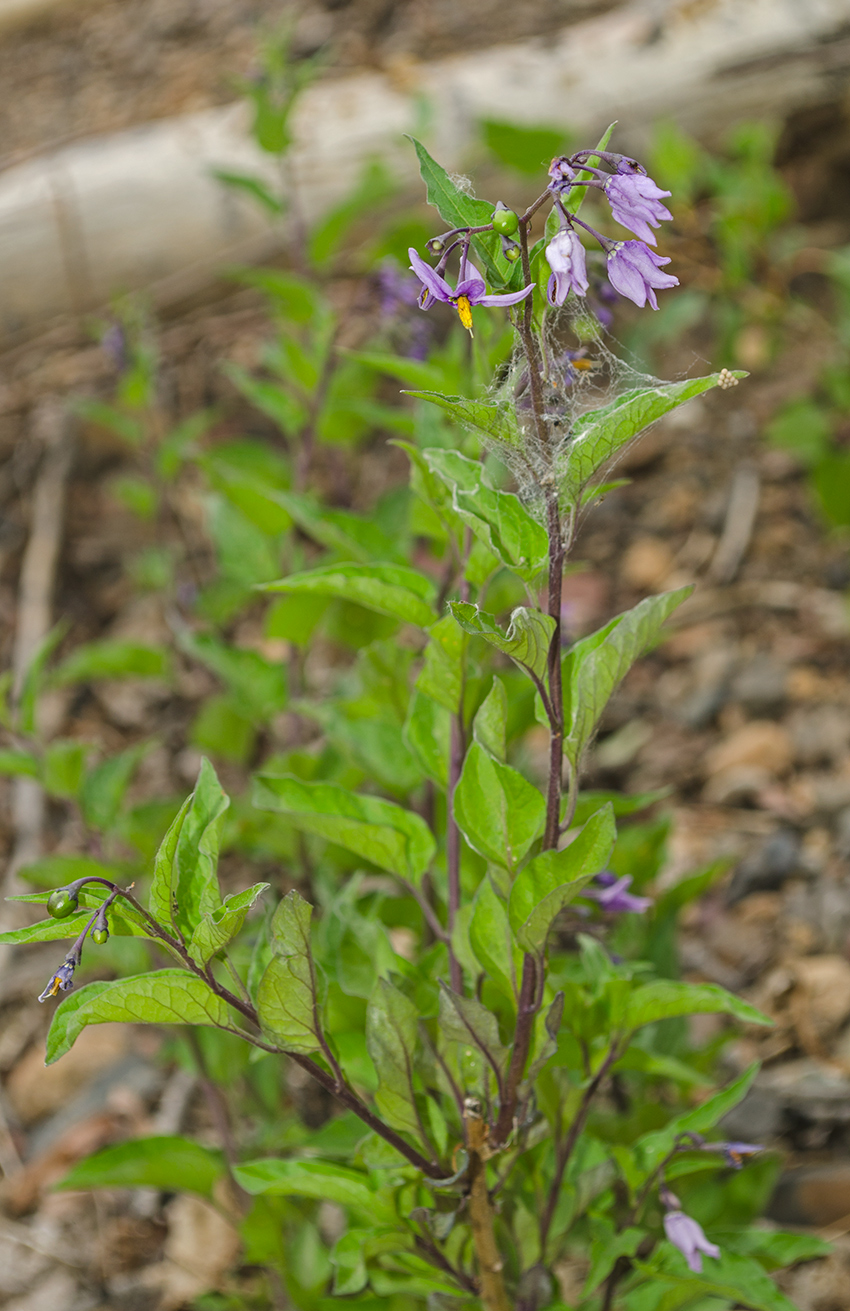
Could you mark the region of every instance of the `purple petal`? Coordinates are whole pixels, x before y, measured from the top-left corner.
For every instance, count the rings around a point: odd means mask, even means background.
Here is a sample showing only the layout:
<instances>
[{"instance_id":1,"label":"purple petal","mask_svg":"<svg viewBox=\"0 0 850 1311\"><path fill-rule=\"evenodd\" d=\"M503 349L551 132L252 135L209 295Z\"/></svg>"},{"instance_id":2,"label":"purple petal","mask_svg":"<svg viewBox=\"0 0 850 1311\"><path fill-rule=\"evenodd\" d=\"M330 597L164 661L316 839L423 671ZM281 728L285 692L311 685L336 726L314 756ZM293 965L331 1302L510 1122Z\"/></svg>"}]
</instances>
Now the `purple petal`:
<instances>
[{"instance_id":1,"label":"purple petal","mask_svg":"<svg viewBox=\"0 0 850 1311\"><path fill-rule=\"evenodd\" d=\"M471 304L480 304L482 296L486 294L486 283L478 276L466 278L458 283L454 293L454 297L466 296L470 301Z\"/></svg>"},{"instance_id":2,"label":"purple petal","mask_svg":"<svg viewBox=\"0 0 850 1311\"><path fill-rule=\"evenodd\" d=\"M418 255L412 247L408 252L411 262L410 267L434 298L444 303L451 303L454 293L448 283Z\"/></svg>"},{"instance_id":3,"label":"purple petal","mask_svg":"<svg viewBox=\"0 0 850 1311\"><path fill-rule=\"evenodd\" d=\"M476 303L484 305L495 306L506 306L515 304L524 299L534 290L534 284L529 284L527 287L517 292L505 294L493 294L482 296Z\"/></svg>"}]
</instances>

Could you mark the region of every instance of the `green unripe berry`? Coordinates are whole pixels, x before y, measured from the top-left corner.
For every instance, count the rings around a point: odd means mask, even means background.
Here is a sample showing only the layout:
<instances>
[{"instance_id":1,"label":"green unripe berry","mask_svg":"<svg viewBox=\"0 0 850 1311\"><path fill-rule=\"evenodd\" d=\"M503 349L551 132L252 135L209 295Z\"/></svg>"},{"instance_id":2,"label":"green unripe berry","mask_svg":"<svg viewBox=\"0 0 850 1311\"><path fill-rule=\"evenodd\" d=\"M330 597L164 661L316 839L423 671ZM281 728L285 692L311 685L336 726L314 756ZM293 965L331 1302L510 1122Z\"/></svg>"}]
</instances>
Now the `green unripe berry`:
<instances>
[{"instance_id":1,"label":"green unripe berry","mask_svg":"<svg viewBox=\"0 0 850 1311\"><path fill-rule=\"evenodd\" d=\"M513 246L504 251L504 255L507 261L512 263L517 261L520 257L521 251L518 246Z\"/></svg>"},{"instance_id":2,"label":"green unripe berry","mask_svg":"<svg viewBox=\"0 0 850 1311\"><path fill-rule=\"evenodd\" d=\"M51 893L47 903L48 912L53 918L60 919L67 918L78 909L78 902L76 897L72 897L68 891L60 888L55 890Z\"/></svg>"},{"instance_id":3,"label":"green unripe berry","mask_svg":"<svg viewBox=\"0 0 850 1311\"><path fill-rule=\"evenodd\" d=\"M519 219L516 213L509 209L498 209L494 211L492 220L494 230L499 234L505 236L511 236L518 230L519 224Z\"/></svg>"},{"instance_id":4,"label":"green unripe berry","mask_svg":"<svg viewBox=\"0 0 850 1311\"><path fill-rule=\"evenodd\" d=\"M92 941L98 945L103 945L108 941L109 933L106 928L95 928L91 934Z\"/></svg>"}]
</instances>

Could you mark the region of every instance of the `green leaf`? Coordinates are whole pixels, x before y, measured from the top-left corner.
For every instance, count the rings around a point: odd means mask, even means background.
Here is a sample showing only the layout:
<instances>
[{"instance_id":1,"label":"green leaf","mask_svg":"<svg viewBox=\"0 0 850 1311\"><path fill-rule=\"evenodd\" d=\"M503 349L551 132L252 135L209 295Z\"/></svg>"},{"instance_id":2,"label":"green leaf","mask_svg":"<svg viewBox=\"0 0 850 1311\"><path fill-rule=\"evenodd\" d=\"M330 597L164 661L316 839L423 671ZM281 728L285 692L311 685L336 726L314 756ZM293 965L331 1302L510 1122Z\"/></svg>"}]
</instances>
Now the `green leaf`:
<instances>
[{"instance_id":1,"label":"green leaf","mask_svg":"<svg viewBox=\"0 0 850 1311\"><path fill-rule=\"evenodd\" d=\"M626 1010L625 1023L628 1029L633 1030L647 1024L672 1017L696 1014L726 1013L745 1023L772 1025L774 1021L741 998L714 984L693 984L668 980L659 980L639 987L631 993Z\"/></svg>"},{"instance_id":2,"label":"green leaf","mask_svg":"<svg viewBox=\"0 0 850 1311\"><path fill-rule=\"evenodd\" d=\"M546 676L548 657L552 636L555 630L555 620L541 612L521 607L514 609L507 632L503 634L492 616L480 610L475 605L465 602L452 602L449 607L456 620L468 633L480 636L508 656L524 670L531 673L538 682L543 683Z\"/></svg>"},{"instance_id":3,"label":"green leaf","mask_svg":"<svg viewBox=\"0 0 850 1311\"><path fill-rule=\"evenodd\" d=\"M251 1195L267 1193L285 1196L298 1196L331 1202L365 1213L371 1222L385 1223L396 1220L395 1208L387 1196L372 1189L367 1175L349 1168L320 1161L266 1158L236 1166L233 1171L237 1181Z\"/></svg>"},{"instance_id":4,"label":"green leaf","mask_svg":"<svg viewBox=\"0 0 850 1311\"><path fill-rule=\"evenodd\" d=\"M280 216L284 210L283 203L269 188L264 181L254 176L220 169L212 169L212 175L222 182L234 189L241 191L260 203L263 208L272 215L276 217Z\"/></svg>"},{"instance_id":5,"label":"green leaf","mask_svg":"<svg viewBox=\"0 0 850 1311\"><path fill-rule=\"evenodd\" d=\"M232 646L211 636L199 635L186 631L180 634L179 644L186 653L195 657L225 683L229 690L233 709L251 723L264 724L284 708L287 700L286 676L283 664L266 660L257 652Z\"/></svg>"},{"instance_id":6,"label":"green leaf","mask_svg":"<svg viewBox=\"0 0 850 1311\"><path fill-rule=\"evenodd\" d=\"M131 641L116 639L108 639L79 646L52 671L49 680L52 686L62 686L77 682L131 677L152 678L166 678L170 672L170 655L166 649Z\"/></svg>"},{"instance_id":7,"label":"green leaf","mask_svg":"<svg viewBox=\"0 0 850 1311\"><path fill-rule=\"evenodd\" d=\"M449 712L430 698L416 690L410 702L410 707L403 731L403 737L413 755L426 775L445 790L448 785L449 760L451 725Z\"/></svg>"},{"instance_id":8,"label":"green leaf","mask_svg":"<svg viewBox=\"0 0 850 1311\"><path fill-rule=\"evenodd\" d=\"M369 368L397 379L408 386L435 389L443 382L443 369L434 364L385 352L369 351L359 351L343 349L345 356Z\"/></svg>"},{"instance_id":9,"label":"green leaf","mask_svg":"<svg viewBox=\"0 0 850 1311\"><path fill-rule=\"evenodd\" d=\"M583 752L591 740L607 703L622 679L634 663L658 642L665 619L693 592L690 585L665 594L647 597L631 610L617 617L602 629L576 643L564 662L564 697L569 726L563 751L576 770Z\"/></svg>"},{"instance_id":10,"label":"green leaf","mask_svg":"<svg viewBox=\"0 0 850 1311\"><path fill-rule=\"evenodd\" d=\"M466 226L473 227L485 225L492 221L493 207L489 202L476 199L466 194L459 189L445 170L431 156L424 146L416 138L410 137L418 158L421 177L426 186L427 202L437 209L441 217L450 229ZM472 242L477 260L481 265L487 281L499 286L505 281L505 275L500 271L496 252L501 250L500 239L493 233L474 236ZM506 261L502 261L506 269L511 268Z\"/></svg>"},{"instance_id":11,"label":"green leaf","mask_svg":"<svg viewBox=\"0 0 850 1311\"><path fill-rule=\"evenodd\" d=\"M543 951L553 920L563 907L579 895L589 880L604 869L610 857L616 837L613 808L608 804L592 816L572 843L563 850L542 852L525 866L516 877L512 887L508 907L510 925L521 947L526 951L538 954Z\"/></svg>"},{"instance_id":12,"label":"green leaf","mask_svg":"<svg viewBox=\"0 0 850 1311\"><path fill-rule=\"evenodd\" d=\"M530 177L537 176L548 167L551 160L565 151L568 145L567 134L563 128L518 125L508 122L487 119L482 121L481 126L485 144L501 163Z\"/></svg>"},{"instance_id":13,"label":"green leaf","mask_svg":"<svg viewBox=\"0 0 850 1311\"><path fill-rule=\"evenodd\" d=\"M23 867L18 872L20 877L26 881L39 887L51 889L69 884L77 879L89 877L99 877L108 879L114 882L121 879L124 872L118 864L109 864L84 856L51 854Z\"/></svg>"},{"instance_id":14,"label":"green leaf","mask_svg":"<svg viewBox=\"0 0 850 1311\"><path fill-rule=\"evenodd\" d=\"M39 761L36 757L24 751L12 749L1 749L0 754L0 776L23 776L38 778L40 771Z\"/></svg>"},{"instance_id":15,"label":"green leaf","mask_svg":"<svg viewBox=\"0 0 850 1311\"><path fill-rule=\"evenodd\" d=\"M473 742L467 753L460 779L454 793L453 804L458 824L472 847L486 858L510 870L514 870L541 832L545 821L545 802L539 791L516 770L493 759L477 742Z\"/></svg>"},{"instance_id":16,"label":"green leaf","mask_svg":"<svg viewBox=\"0 0 850 1311\"><path fill-rule=\"evenodd\" d=\"M780 1290L755 1260L733 1253L721 1251L720 1258L705 1258L701 1274L692 1272L687 1267L684 1256L665 1240L646 1262L635 1261L635 1268L644 1274L648 1280L690 1293L694 1299L700 1294L727 1298L754 1311L798 1311L797 1307Z\"/></svg>"},{"instance_id":17,"label":"green leaf","mask_svg":"<svg viewBox=\"0 0 850 1311\"><path fill-rule=\"evenodd\" d=\"M374 797L353 793L337 785L321 783L306 783L292 776L279 776L261 773L256 780L254 803L259 809L273 810L287 815L297 827L337 843L381 868L416 883L426 871L435 853L435 842L430 830L420 816L393 803Z\"/></svg>"},{"instance_id":18,"label":"green leaf","mask_svg":"<svg viewBox=\"0 0 850 1311\"><path fill-rule=\"evenodd\" d=\"M500 1088L508 1050L500 1041L497 1018L478 999L457 994L441 980L439 1031L444 1040L457 1042L465 1047L475 1046L495 1075Z\"/></svg>"},{"instance_id":19,"label":"green leaf","mask_svg":"<svg viewBox=\"0 0 850 1311\"><path fill-rule=\"evenodd\" d=\"M0 933L0 945L14 945L76 938L86 926L92 915L91 909L87 909L58 920L51 918L18 929Z\"/></svg>"},{"instance_id":20,"label":"green leaf","mask_svg":"<svg viewBox=\"0 0 850 1311\"><path fill-rule=\"evenodd\" d=\"M450 614L434 623L429 631L429 640L425 650L423 667L416 681L416 688L453 714L458 714L461 708L464 680L464 661L469 639Z\"/></svg>"},{"instance_id":21,"label":"green leaf","mask_svg":"<svg viewBox=\"0 0 850 1311\"><path fill-rule=\"evenodd\" d=\"M189 1191L211 1199L216 1185L226 1172L223 1153L182 1136L170 1135L138 1138L103 1149L77 1163L56 1187L60 1189L81 1190L85 1189L150 1187L169 1192Z\"/></svg>"},{"instance_id":22,"label":"green leaf","mask_svg":"<svg viewBox=\"0 0 850 1311\"><path fill-rule=\"evenodd\" d=\"M504 685L498 677L494 676L490 690L476 713L473 723L473 739L497 761L503 764L506 762L507 746L507 715L508 709L507 696Z\"/></svg>"},{"instance_id":23,"label":"green leaf","mask_svg":"<svg viewBox=\"0 0 850 1311\"><path fill-rule=\"evenodd\" d=\"M382 1117L391 1127L408 1134L421 1144L424 1136L416 1105L414 1089L414 1065L417 1045L419 1013L415 1004L385 979L379 978L368 1004L366 1018L366 1045L378 1075L378 1087L375 1097L376 1106Z\"/></svg>"},{"instance_id":24,"label":"green leaf","mask_svg":"<svg viewBox=\"0 0 850 1311\"><path fill-rule=\"evenodd\" d=\"M105 760L88 772L79 790L79 803L87 824L94 828L107 831L112 827L118 816L125 793L142 758L152 748L153 742L142 742Z\"/></svg>"},{"instance_id":25,"label":"green leaf","mask_svg":"<svg viewBox=\"0 0 850 1311\"><path fill-rule=\"evenodd\" d=\"M588 480L645 428L678 406L718 385L722 374L716 373L706 377L627 392L605 407L585 414L576 422L564 465L561 480L561 494L571 503L577 503ZM733 371L735 378L747 377L744 371Z\"/></svg>"},{"instance_id":26,"label":"green leaf","mask_svg":"<svg viewBox=\"0 0 850 1311\"><path fill-rule=\"evenodd\" d=\"M368 1276L365 1259L365 1245L372 1231L364 1229L354 1229L348 1231L337 1240L331 1253L331 1262L334 1267L334 1277L333 1292L335 1296L356 1294L366 1287Z\"/></svg>"},{"instance_id":27,"label":"green leaf","mask_svg":"<svg viewBox=\"0 0 850 1311\"><path fill-rule=\"evenodd\" d=\"M199 965L204 965L230 942L241 930L248 912L258 899L272 885L261 882L241 892L228 895L221 906L212 912L205 912L193 932L189 945L189 954Z\"/></svg>"},{"instance_id":28,"label":"green leaf","mask_svg":"<svg viewBox=\"0 0 850 1311\"><path fill-rule=\"evenodd\" d=\"M318 1012L317 983L310 942L310 925L313 908L293 889L280 902L271 921L272 957L260 982L257 995L258 1014L263 1031L277 1044L291 1052L308 1054L322 1048L320 1024Z\"/></svg>"},{"instance_id":29,"label":"green leaf","mask_svg":"<svg viewBox=\"0 0 850 1311\"><path fill-rule=\"evenodd\" d=\"M149 904L150 913L162 924L181 933L185 941L190 941L195 928L206 914L214 914L222 905L217 876L217 868L221 831L229 799L223 791L213 768L207 760L203 759L195 789L181 808L165 836L156 855Z\"/></svg>"},{"instance_id":30,"label":"green leaf","mask_svg":"<svg viewBox=\"0 0 850 1311\"><path fill-rule=\"evenodd\" d=\"M448 413L453 420L463 427L480 434L489 442L514 448L521 447L522 438L517 426L515 412L509 404L488 402L457 395L446 395L439 391L410 389L401 393L434 405Z\"/></svg>"},{"instance_id":31,"label":"green leaf","mask_svg":"<svg viewBox=\"0 0 850 1311\"><path fill-rule=\"evenodd\" d=\"M469 928L469 940L474 955L487 975L507 998L514 1001L516 990L511 936L506 905L494 890L490 878L485 877L481 882L475 896Z\"/></svg>"},{"instance_id":32,"label":"green leaf","mask_svg":"<svg viewBox=\"0 0 850 1311\"><path fill-rule=\"evenodd\" d=\"M73 799L77 796L82 781L86 758L89 751L88 744L74 739L60 739L52 741L45 750L42 767L42 779L45 789L49 795L66 799Z\"/></svg>"},{"instance_id":33,"label":"green leaf","mask_svg":"<svg viewBox=\"0 0 850 1311\"><path fill-rule=\"evenodd\" d=\"M492 489L486 482L481 464L454 451L443 449L426 449L422 453L430 469L451 490L453 508L462 520L505 566L527 582L531 582L546 568L548 556L548 535L544 527L531 516L516 495Z\"/></svg>"},{"instance_id":34,"label":"green leaf","mask_svg":"<svg viewBox=\"0 0 850 1311\"><path fill-rule=\"evenodd\" d=\"M302 530L320 544L336 552L344 559L364 563L375 560L387 560L392 558L395 548L390 540L372 520L347 511L331 509L306 495L285 491L272 493Z\"/></svg>"},{"instance_id":35,"label":"green leaf","mask_svg":"<svg viewBox=\"0 0 850 1311\"><path fill-rule=\"evenodd\" d=\"M606 1225L605 1231L594 1237L591 1249L591 1266L582 1293L582 1298L588 1298L608 1276L621 1256L634 1256L641 1241L645 1236L645 1231L631 1226L617 1233L610 1233Z\"/></svg>"},{"instance_id":36,"label":"green leaf","mask_svg":"<svg viewBox=\"0 0 850 1311\"><path fill-rule=\"evenodd\" d=\"M431 626L435 618L433 608L434 584L418 571L400 565L343 563L338 565L327 565L271 583L263 584L259 590L335 597L358 604L382 614L423 627Z\"/></svg>"},{"instance_id":37,"label":"green leaf","mask_svg":"<svg viewBox=\"0 0 850 1311\"><path fill-rule=\"evenodd\" d=\"M755 1062L729 1085L702 1102L694 1109L675 1118L662 1129L645 1134L636 1142L635 1149L641 1163L644 1177L648 1177L672 1150L677 1137L688 1132L703 1134L714 1128L745 1097L761 1067Z\"/></svg>"},{"instance_id":38,"label":"green leaf","mask_svg":"<svg viewBox=\"0 0 850 1311\"><path fill-rule=\"evenodd\" d=\"M724 1230L712 1227L712 1237L725 1251L754 1256L767 1270L775 1270L802 1262L829 1256L832 1250L831 1244L810 1233L794 1233L753 1227L743 1230Z\"/></svg>"},{"instance_id":39,"label":"green leaf","mask_svg":"<svg viewBox=\"0 0 850 1311\"><path fill-rule=\"evenodd\" d=\"M206 982L184 970L165 969L108 982L91 983L68 996L56 1009L47 1039L46 1064L51 1064L67 1052L86 1026L107 1022L207 1025L238 1032L227 1004L216 995Z\"/></svg>"}]
</instances>

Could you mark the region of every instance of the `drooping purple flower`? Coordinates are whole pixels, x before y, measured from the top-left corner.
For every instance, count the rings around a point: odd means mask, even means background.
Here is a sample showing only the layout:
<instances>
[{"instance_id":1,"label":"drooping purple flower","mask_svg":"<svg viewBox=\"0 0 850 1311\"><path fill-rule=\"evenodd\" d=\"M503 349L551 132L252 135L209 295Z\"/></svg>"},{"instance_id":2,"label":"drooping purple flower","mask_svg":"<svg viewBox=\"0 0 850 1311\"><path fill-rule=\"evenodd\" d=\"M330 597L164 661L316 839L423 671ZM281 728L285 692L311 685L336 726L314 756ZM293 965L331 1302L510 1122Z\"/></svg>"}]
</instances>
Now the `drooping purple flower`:
<instances>
[{"instance_id":1,"label":"drooping purple flower","mask_svg":"<svg viewBox=\"0 0 850 1311\"><path fill-rule=\"evenodd\" d=\"M67 991L73 988L73 977L74 971L79 962L79 958L73 959L71 952L65 961L54 973L44 990L38 998L38 1002L43 1002L56 996L59 991Z\"/></svg>"},{"instance_id":2,"label":"drooping purple flower","mask_svg":"<svg viewBox=\"0 0 850 1311\"><path fill-rule=\"evenodd\" d=\"M547 294L550 304L559 306L563 305L570 291L584 298L588 289L585 250L576 233L570 227L562 227L545 249L545 256L552 272L548 282Z\"/></svg>"},{"instance_id":3,"label":"drooping purple flower","mask_svg":"<svg viewBox=\"0 0 850 1311\"><path fill-rule=\"evenodd\" d=\"M378 270L377 279L381 296L380 311L383 318L388 319L394 318L398 313L408 307L415 306L420 291L415 279L409 277L392 259L384 261Z\"/></svg>"},{"instance_id":4,"label":"drooping purple flower","mask_svg":"<svg viewBox=\"0 0 850 1311\"><path fill-rule=\"evenodd\" d=\"M532 293L534 284L530 284L518 292L488 295L483 277L469 260L462 259L457 286L453 289L449 283L423 260L413 248L409 248L410 267L423 284L418 303L422 309L428 309L435 300L455 306L463 326L472 333L471 307L476 305L495 306L507 306L516 304Z\"/></svg>"},{"instance_id":5,"label":"drooping purple flower","mask_svg":"<svg viewBox=\"0 0 850 1311\"><path fill-rule=\"evenodd\" d=\"M684 1256L690 1270L695 1273L702 1273L702 1261L701 1252L716 1259L721 1255L720 1248L708 1240L698 1222L680 1210L675 1209L667 1212L664 1217L664 1227L667 1238Z\"/></svg>"},{"instance_id":6,"label":"drooping purple flower","mask_svg":"<svg viewBox=\"0 0 850 1311\"><path fill-rule=\"evenodd\" d=\"M648 302L653 309L659 309L654 290L668 288L678 285L678 279L672 275L660 272L660 267L670 262L670 258L661 256L648 248L642 241L631 240L615 244L608 254L608 277L614 289L640 307Z\"/></svg>"},{"instance_id":7,"label":"drooping purple flower","mask_svg":"<svg viewBox=\"0 0 850 1311\"><path fill-rule=\"evenodd\" d=\"M650 898L634 895L627 891L633 880L632 876L623 876L619 878L610 871L604 871L595 876L596 887L585 889L584 895L597 901L601 909L610 913L619 913L628 912L643 913L653 904Z\"/></svg>"},{"instance_id":8,"label":"drooping purple flower","mask_svg":"<svg viewBox=\"0 0 850 1311\"><path fill-rule=\"evenodd\" d=\"M672 192L662 190L647 176L629 171L625 174L618 173L611 175L605 183L604 189L609 201L614 219L651 245L656 245L656 239L649 225L657 228L662 220L672 219L672 214L661 202L662 198L670 196Z\"/></svg>"}]
</instances>

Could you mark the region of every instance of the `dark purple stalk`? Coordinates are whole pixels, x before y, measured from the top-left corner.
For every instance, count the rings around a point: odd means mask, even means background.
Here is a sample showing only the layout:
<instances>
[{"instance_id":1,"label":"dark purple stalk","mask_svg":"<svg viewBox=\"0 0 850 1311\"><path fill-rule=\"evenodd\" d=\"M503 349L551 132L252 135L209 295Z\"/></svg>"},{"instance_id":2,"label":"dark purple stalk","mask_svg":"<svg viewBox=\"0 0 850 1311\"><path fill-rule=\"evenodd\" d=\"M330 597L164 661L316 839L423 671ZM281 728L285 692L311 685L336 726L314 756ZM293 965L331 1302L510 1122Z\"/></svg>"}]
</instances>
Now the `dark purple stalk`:
<instances>
[{"instance_id":1,"label":"dark purple stalk","mask_svg":"<svg viewBox=\"0 0 850 1311\"><path fill-rule=\"evenodd\" d=\"M455 956L451 942L455 919L460 906L460 832L454 812L454 796L462 770L465 750L463 729L460 714L452 715L448 789L447 796L448 817L446 841L446 854L448 889L448 921L450 976L452 991L463 993L463 979L461 966Z\"/></svg>"}]
</instances>

